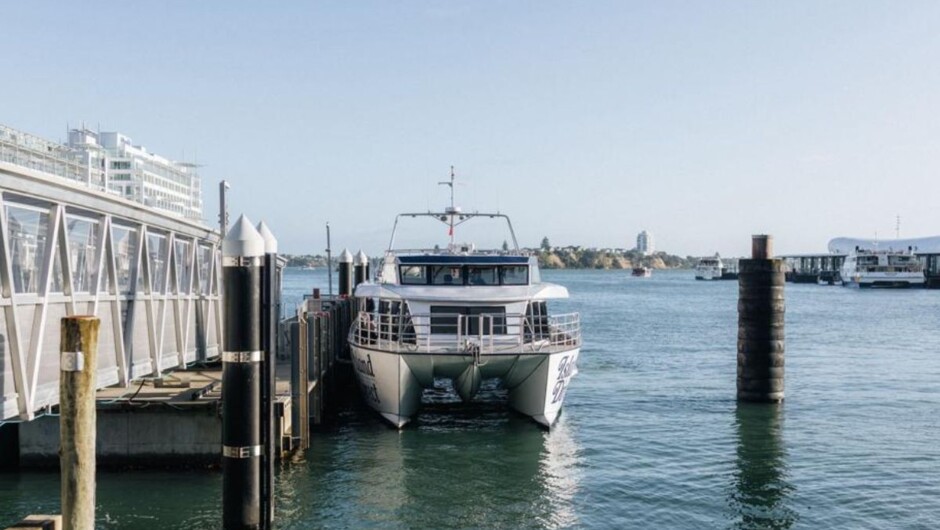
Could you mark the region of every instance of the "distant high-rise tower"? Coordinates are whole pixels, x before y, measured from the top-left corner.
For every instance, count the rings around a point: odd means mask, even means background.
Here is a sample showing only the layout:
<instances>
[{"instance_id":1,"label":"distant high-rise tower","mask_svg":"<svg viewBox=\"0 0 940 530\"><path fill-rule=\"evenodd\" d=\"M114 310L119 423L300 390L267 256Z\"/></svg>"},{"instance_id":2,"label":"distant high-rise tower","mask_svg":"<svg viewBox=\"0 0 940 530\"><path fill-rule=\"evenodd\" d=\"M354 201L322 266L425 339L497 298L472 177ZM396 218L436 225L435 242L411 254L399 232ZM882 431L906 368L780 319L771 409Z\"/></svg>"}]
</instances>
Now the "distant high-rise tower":
<instances>
[{"instance_id":1,"label":"distant high-rise tower","mask_svg":"<svg viewBox=\"0 0 940 530\"><path fill-rule=\"evenodd\" d=\"M636 249L644 255L652 255L655 251L653 236L645 230L642 230L637 237Z\"/></svg>"}]
</instances>

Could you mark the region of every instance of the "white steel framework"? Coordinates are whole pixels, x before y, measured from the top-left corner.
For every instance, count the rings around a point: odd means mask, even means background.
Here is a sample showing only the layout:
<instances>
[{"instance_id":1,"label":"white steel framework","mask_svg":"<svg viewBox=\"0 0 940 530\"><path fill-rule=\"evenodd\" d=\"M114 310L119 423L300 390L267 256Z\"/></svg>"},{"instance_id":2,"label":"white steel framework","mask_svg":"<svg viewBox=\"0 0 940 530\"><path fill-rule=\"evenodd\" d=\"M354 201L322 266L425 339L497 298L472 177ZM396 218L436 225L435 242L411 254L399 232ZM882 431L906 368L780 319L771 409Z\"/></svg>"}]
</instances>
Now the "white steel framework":
<instances>
[{"instance_id":1,"label":"white steel framework","mask_svg":"<svg viewBox=\"0 0 940 530\"><path fill-rule=\"evenodd\" d=\"M0 419L32 419L39 410L58 403L59 355L59 320L66 315L93 314L100 318L98 386L128 385L132 380L161 374L189 363L218 356L221 342L220 254L218 233L203 224L171 216L113 195L72 184L39 172L0 161L0 311Z\"/></svg>"}]
</instances>

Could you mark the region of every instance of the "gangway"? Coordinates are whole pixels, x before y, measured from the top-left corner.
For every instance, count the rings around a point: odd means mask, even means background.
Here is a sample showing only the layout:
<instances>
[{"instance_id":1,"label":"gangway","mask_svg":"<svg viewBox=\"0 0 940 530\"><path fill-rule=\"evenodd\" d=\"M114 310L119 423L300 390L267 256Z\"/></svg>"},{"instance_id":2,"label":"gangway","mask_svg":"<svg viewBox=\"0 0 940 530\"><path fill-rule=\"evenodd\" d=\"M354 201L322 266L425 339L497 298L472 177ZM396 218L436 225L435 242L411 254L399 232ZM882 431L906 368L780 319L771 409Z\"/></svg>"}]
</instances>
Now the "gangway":
<instances>
[{"instance_id":1,"label":"gangway","mask_svg":"<svg viewBox=\"0 0 940 530\"><path fill-rule=\"evenodd\" d=\"M0 160L0 311L0 420L15 418L30 420L45 408L58 404L59 358L59 319L72 314L94 314L101 319L97 373L98 386L127 385L134 379L158 377L168 371L218 356L221 341L220 254L218 232L200 222L157 210L100 189L47 172Z\"/></svg>"}]
</instances>

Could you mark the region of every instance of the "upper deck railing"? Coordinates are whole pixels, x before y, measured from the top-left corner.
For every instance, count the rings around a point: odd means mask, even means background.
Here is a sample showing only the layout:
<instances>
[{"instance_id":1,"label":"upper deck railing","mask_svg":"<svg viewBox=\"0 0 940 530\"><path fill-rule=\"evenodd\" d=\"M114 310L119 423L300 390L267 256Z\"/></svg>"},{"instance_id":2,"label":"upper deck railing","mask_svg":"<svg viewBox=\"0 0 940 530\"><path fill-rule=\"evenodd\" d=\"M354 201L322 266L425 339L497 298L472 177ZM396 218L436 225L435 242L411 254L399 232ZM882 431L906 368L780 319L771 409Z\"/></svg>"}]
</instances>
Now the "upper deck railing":
<instances>
[{"instance_id":1,"label":"upper deck railing","mask_svg":"<svg viewBox=\"0 0 940 530\"><path fill-rule=\"evenodd\" d=\"M105 180L105 172L102 168L89 165L80 153L65 146L0 124L0 160L9 163L39 171L85 185L96 190L107 192Z\"/></svg>"},{"instance_id":2,"label":"upper deck railing","mask_svg":"<svg viewBox=\"0 0 940 530\"><path fill-rule=\"evenodd\" d=\"M443 313L425 314L382 314L360 311L354 321L349 337L350 343L357 346L398 353L487 355L492 354L547 354L581 347L581 327L579 313L574 313L546 316L503 313L471 315Z\"/></svg>"}]
</instances>

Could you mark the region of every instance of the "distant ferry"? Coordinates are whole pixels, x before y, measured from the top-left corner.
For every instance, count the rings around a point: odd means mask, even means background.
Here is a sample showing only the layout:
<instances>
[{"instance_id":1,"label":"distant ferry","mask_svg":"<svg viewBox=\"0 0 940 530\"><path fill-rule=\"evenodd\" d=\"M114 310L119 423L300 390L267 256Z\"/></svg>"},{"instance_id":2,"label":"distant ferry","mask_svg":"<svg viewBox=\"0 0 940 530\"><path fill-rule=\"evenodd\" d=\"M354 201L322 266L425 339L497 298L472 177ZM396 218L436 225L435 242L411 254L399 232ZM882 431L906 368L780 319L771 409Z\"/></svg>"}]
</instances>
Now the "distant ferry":
<instances>
[{"instance_id":1,"label":"distant ferry","mask_svg":"<svg viewBox=\"0 0 940 530\"><path fill-rule=\"evenodd\" d=\"M639 277L646 278L651 277L652 273L652 269L649 267L633 267L631 275L634 277Z\"/></svg>"},{"instance_id":2,"label":"distant ferry","mask_svg":"<svg viewBox=\"0 0 940 530\"><path fill-rule=\"evenodd\" d=\"M865 250L857 247L845 259L841 272L843 285L864 288L900 288L923 287L925 283L925 278L922 265L911 249L905 251L883 250Z\"/></svg>"},{"instance_id":3,"label":"distant ferry","mask_svg":"<svg viewBox=\"0 0 940 530\"><path fill-rule=\"evenodd\" d=\"M696 280L718 280L722 279L725 267L717 253L714 257L709 257L701 258L695 267L695 276Z\"/></svg>"}]
</instances>

